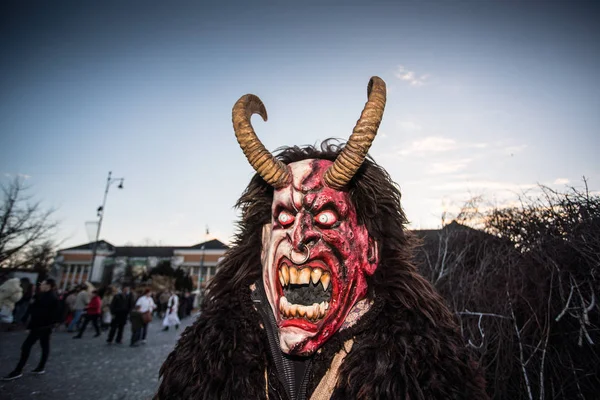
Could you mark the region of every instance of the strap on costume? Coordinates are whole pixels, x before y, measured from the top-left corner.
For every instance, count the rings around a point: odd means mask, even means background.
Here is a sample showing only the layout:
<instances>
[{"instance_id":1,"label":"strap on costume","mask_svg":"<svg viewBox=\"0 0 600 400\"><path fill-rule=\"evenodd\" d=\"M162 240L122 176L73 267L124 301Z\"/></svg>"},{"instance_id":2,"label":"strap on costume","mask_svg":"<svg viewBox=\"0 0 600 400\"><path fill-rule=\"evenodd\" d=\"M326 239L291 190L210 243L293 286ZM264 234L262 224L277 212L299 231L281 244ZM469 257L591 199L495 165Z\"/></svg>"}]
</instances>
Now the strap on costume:
<instances>
[{"instance_id":1,"label":"strap on costume","mask_svg":"<svg viewBox=\"0 0 600 400\"><path fill-rule=\"evenodd\" d=\"M338 379L338 375L339 369L345 357L351 350L354 342L353 339L348 339L344 344L343 348L337 353L336 353L328 370L311 396L310 400L329 400L336 386Z\"/></svg>"}]
</instances>

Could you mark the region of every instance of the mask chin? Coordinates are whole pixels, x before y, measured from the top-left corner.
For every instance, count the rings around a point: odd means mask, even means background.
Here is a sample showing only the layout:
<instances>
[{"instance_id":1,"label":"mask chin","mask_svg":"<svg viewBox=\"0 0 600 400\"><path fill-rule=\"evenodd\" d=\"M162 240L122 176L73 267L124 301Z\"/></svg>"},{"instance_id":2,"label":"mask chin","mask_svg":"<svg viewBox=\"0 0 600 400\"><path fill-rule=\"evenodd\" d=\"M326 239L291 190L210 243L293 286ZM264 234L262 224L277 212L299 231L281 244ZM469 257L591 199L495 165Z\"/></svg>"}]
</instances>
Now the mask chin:
<instances>
[{"instance_id":1,"label":"mask chin","mask_svg":"<svg viewBox=\"0 0 600 400\"><path fill-rule=\"evenodd\" d=\"M280 328L279 333L280 347L283 352L290 355L310 355L315 350L311 351L305 349L307 343L314 335L299 328L291 327Z\"/></svg>"}]
</instances>

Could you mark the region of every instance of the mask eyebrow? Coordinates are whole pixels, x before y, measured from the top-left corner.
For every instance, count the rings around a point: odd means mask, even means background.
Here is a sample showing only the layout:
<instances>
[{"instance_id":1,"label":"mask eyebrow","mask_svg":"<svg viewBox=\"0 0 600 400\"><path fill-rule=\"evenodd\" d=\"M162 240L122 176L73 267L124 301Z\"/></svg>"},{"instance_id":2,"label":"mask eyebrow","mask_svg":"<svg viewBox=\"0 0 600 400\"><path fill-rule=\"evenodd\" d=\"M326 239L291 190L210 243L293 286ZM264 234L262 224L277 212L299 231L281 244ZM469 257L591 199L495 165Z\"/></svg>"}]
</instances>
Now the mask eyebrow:
<instances>
[{"instance_id":1,"label":"mask eyebrow","mask_svg":"<svg viewBox=\"0 0 600 400\"><path fill-rule=\"evenodd\" d=\"M276 204L273 210L273 216L276 218L283 210L295 215L299 212L294 208L296 207L290 207L286 204L282 203L277 203L279 204Z\"/></svg>"},{"instance_id":2,"label":"mask eyebrow","mask_svg":"<svg viewBox=\"0 0 600 400\"><path fill-rule=\"evenodd\" d=\"M327 199L324 201L320 201L319 197L316 197L312 204L304 206L314 215L326 209L334 211L340 216L344 215L344 210L339 209L336 203L333 199Z\"/></svg>"}]
</instances>

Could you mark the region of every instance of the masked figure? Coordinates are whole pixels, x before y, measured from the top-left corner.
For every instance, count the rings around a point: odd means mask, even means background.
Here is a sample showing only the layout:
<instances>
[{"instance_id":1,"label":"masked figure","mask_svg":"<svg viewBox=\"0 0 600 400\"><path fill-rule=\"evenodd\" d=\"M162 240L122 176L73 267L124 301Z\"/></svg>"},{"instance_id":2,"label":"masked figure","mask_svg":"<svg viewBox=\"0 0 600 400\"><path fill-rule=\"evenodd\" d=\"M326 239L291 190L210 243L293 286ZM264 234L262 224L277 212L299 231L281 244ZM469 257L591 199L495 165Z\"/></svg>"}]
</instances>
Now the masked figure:
<instances>
[{"instance_id":1,"label":"masked figure","mask_svg":"<svg viewBox=\"0 0 600 400\"><path fill-rule=\"evenodd\" d=\"M251 115L257 113L266 121L266 108L255 95L244 95L233 107L234 130L240 146L257 173L238 202L243 214L236 240L209 286L197 321L186 330L161 369L162 381L156 399L486 399L483 376L477 364L470 359L454 318L430 283L419 274L412 262L412 238L405 228L407 221L400 204L400 192L387 173L366 155L383 116L386 98L385 82L374 76L368 84L368 100L349 140L343 148L324 142L320 147L286 147L275 157L264 148L250 122Z\"/></svg>"}]
</instances>

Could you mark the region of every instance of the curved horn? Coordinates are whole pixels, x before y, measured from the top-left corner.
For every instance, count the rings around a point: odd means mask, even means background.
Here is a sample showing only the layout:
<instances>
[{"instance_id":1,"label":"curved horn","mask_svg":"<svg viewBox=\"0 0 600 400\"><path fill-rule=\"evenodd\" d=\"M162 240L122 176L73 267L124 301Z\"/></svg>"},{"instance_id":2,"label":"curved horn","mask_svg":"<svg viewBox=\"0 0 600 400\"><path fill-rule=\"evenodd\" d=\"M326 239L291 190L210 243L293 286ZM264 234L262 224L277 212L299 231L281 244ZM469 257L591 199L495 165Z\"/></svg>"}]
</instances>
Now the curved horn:
<instances>
[{"instance_id":1,"label":"curved horn","mask_svg":"<svg viewBox=\"0 0 600 400\"><path fill-rule=\"evenodd\" d=\"M360 118L355 125L353 132L343 149L334 162L325 173L324 178L325 184L330 187L336 189L340 189L348 184L363 162L374 139L383 116L386 100L386 87L385 82L380 78L375 76L370 79L367 90L368 99L363 110Z\"/></svg>"},{"instance_id":2,"label":"curved horn","mask_svg":"<svg viewBox=\"0 0 600 400\"><path fill-rule=\"evenodd\" d=\"M232 118L235 134L238 142L249 162L265 181L274 187L279 188L285 185L289 179L289 174L287 170L287 166L282 162L274 157L264 146L257 136L250 122L250 117L254 114L258 114L262 117L264 121L267 121L267 114L265 106L257 96L248 94L241 97L235 104L232 111Z\"/></svg>"}]
</instances>

